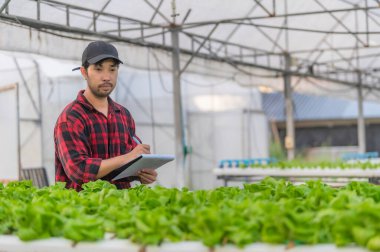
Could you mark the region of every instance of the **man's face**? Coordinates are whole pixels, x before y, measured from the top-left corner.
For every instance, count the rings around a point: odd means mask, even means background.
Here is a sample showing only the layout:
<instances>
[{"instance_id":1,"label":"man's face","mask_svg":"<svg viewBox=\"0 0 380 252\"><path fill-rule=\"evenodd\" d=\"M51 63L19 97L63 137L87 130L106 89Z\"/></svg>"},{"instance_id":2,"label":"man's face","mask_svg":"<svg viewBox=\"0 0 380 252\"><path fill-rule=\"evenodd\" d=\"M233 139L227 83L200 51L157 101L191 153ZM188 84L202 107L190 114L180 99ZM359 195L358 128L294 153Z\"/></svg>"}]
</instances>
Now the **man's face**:
<instances>
[{"instance_id":1,"label":"man's face","mask_svg":"<svg viewBox=\"0 0 380 252\"><path fill-rule=\"evenodd\" d=\"M101 63L92 64L88 67L87 71L82 71L83 76L87 79L88 86L91 92L95 97L102 98L106 97L112 92L115 87L118 74L118 66L114 60L110 59L105 60L100 62Z\"/></svg>"}]
</instances>

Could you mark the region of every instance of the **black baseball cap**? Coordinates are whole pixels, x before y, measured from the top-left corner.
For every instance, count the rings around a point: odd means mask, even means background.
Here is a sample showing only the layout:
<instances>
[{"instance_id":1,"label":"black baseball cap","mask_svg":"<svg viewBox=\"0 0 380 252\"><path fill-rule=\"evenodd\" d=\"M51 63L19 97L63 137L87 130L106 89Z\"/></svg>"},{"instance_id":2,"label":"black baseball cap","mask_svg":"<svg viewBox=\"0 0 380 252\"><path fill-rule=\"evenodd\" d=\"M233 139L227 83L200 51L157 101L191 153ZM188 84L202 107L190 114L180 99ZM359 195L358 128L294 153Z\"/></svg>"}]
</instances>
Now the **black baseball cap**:
<instances>
[{"instance_id":1,"label":"black baseball cap","mask_svg":"<svg viewBox=\"0 0 380 252\"><path fill-rule=\"evenodd\" d=\"M117 49L112 45L109 43L102 41L95 41L88 44L88 45L83 52L82 57L82 65L83 67L87 61L90 64L94 64L104 59L105 59L109 58L114 59L120 63L124 63L119 59ZM77 68L72 69L72 71L78 70L81 68L79 67L75 67Z\"/></svg>"}]
</instances>

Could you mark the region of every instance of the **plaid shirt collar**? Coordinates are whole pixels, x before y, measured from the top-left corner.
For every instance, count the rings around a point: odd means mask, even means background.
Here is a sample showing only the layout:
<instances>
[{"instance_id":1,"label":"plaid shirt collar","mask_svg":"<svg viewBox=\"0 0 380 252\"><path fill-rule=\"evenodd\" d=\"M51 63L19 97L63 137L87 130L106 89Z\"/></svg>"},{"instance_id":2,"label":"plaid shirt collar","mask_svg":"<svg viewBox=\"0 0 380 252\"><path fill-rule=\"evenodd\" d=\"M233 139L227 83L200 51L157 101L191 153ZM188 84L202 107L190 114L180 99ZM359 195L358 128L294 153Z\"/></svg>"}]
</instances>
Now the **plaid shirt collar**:
<instances>
[{"instance_id":1,"label":"plaid shirt collar","mask_svg":"<svg viewBox=\"0 0 380 252\"><path fill-rule=\"evenodd\" d=\"M80 90L78 93L76 101L82 105L82 106L91 111L92 110L96 110L93 106L87 99L83 94L85 90ZM108 99L109 108L113 109L110 111L119 112L120 112L120 108L118 104L116 104L108 95L107 99Z\"/></svg>"}]
</instances>

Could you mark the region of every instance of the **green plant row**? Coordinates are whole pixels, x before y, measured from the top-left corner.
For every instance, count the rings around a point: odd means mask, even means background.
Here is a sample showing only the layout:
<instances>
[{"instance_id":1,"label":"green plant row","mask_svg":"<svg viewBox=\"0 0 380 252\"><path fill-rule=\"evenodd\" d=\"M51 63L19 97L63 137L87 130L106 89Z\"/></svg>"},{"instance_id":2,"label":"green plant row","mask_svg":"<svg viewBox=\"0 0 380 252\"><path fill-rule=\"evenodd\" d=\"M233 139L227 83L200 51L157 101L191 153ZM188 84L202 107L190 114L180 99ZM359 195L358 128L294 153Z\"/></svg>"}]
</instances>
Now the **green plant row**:
<instances>
[{"instance_id":1,"label":"green plant row","mask_svg":"<svg viewBox=\"0 0 380 252\"><path fill-rule=\"evenodd\" d=\"M353 182L342 188L332 188L319 181L310 181L298 186L286 181L268 178L256 184L245 184L244 188L230 187L222 187L212 190L200 190L196 191L140 186L127 190L117 190L114 185L104 181L85 183L81 192L65 189L62 183L40 189L33 187L30 181L12 182L6 186L0 185L0 234L16 234L24 241L54 237L64 237L73 241L92 241L103 239L105 232L113 233L116 237L130 239L134 242L144 245L158 245L166 241L201 241L209 247L228 244L233 244L240 247L257 242L280 244L294 243L299 244L314 244L333 243L340 247L354 244L376 251L380 251L380 187L365 182Z\"/></svg>"},{"instance_id":2,"label":"green plant row","mask_svg":"<svg viewBox=\"0 0 380 252\"><path fill-rule=\"evenodd\" d=\"M366 162L357 162L349 163L341 161L332 162L332 161L313 162L309 162L301 161L293 160L295 161L281 161L273 163L265 164L252 164L248 166L243 163L239 164L239 168L275 168L286 169L293 168L310 169L314 169L318 168L323 169L351 169L356 168L363 169L380 169L380 163L372 163L368 161Z\"/></svg>"}]
</instances>

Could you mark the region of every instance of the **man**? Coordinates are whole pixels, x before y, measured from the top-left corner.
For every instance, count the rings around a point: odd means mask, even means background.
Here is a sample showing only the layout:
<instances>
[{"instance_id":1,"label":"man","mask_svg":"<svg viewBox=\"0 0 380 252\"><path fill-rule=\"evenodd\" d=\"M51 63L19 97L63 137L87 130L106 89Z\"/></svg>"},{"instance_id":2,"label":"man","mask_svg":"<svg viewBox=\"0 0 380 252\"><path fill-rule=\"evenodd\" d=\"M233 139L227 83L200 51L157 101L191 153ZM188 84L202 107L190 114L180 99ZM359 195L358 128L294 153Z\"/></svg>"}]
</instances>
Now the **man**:
<instances>
[{"instance_id":1,"label":"man","mask_svg":"<svg viewBox=\"0 0 380 252\"><path fill-rule=\"evenodd\" d=\"M150 145L140 144L135 134L135 122L127 109L112 100L109 96L116 86L119 64L123 62L119 59L117 49L111 44L101 41L90 42L83 53L82 58L82 66L74 69L80 69L82 75L87 82L87 89L79 91L76 100L66 106L57 121L54 131L56 181L66 182L66 187L80 190L83 183L100 179L107 180L114 184L120 189L129 188L131 181L137 179L145 185L156 181L157 173L151 169L142 170L137 177L130 177L112 182L116 170L140 155L150 153Z\"/></svg>"}]
</instances>

